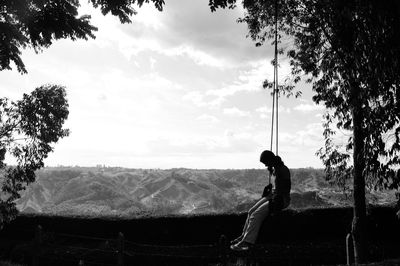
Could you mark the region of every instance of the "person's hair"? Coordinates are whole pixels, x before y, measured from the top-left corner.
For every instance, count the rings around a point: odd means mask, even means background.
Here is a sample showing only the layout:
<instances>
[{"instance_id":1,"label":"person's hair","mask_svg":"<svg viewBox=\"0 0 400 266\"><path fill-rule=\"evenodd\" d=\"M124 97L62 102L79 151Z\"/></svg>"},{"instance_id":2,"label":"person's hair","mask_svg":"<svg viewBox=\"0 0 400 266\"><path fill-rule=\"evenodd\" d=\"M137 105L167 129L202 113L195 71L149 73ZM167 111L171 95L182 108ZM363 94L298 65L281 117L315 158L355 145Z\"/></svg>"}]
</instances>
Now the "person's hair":
<instances>
[{"instance_id":1,"label":"person's hair","mask_svg":"<svg viewBox=\"0 0 400 266\"><path fill-rule=\"evenodd\" d=\"M275 156L275 164L278 165L283 165L284 163L281 158L280 156Z\"/></svg>"},{"instance_id":2,"label":"person's hair","mask_svg":"<svg viewBox=\"0 0 400 266\"><path fill-rule=\"evenodd\" d=\"M261 153L260 158L260 162L265 163L267 162L271 162L276 165L280 165L284 164L280 156L276 156L273 152L268 150L265 150Z\"/></svg>"}]
</instances>

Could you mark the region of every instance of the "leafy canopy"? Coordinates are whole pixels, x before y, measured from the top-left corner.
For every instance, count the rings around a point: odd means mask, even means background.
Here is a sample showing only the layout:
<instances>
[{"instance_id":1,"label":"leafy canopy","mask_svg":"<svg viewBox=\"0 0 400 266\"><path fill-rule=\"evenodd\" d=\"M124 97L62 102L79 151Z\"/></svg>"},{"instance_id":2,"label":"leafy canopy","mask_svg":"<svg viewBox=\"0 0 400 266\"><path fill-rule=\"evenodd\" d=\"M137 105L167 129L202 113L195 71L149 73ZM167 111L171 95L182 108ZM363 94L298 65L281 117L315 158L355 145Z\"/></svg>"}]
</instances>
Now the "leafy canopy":
<instances>
[{"instance_id":1,"label":"leafy canopy","mask_svg":"<svg viewBox=\"0 0 400 266\"><path fill-rule=\"evenodd\" d=\"M33 48L36 52L40 52L44 48L48 48L55 40L64 39L69 39L73 40L82 39L95 38L94 32L98 29L90 23L91 17L87 15L78 16L79 0L3 0L0 4L0 71L12 69L11 63L14 63L20 73L28 73L21 57L21 50L27 48ZM145 3L149 3L150 0L87 0L96 8L100 8L101 12L105 15L109 13L118 17L121 23L131 23L130 16L137 13L133 5L135 4L140 7ZM161 11L165 0L151 0L154 4L157 9Z\"/></svg>"},{"instance_id":2,"label":"leafy canopy","mask_svg":"<svg viewBox=\"0 0 400 266\"><path fill-rule=\"evenodd\" d=\"M0 180L2 185L1 189L0 206L0 226L14 218L17 213L15 202L16 199L20 198L20 192L30 183L35 181L35 171L44 166L43 161L53 149L53 145L61 138L68 136L69 130L63 128L63 125L69 114L65 88L57 85L45 85L35 89L31 94L24 94L22 99L14 102L10 101L6 98L0 98ZM9 166L4 162L7 156L14 159L13 166Z\"/></svg>"},{"instance_id":3,"label":"leafy canopy","mask_svg":"<svg viewBox=\"0 0 400 266\"><path fill-rule=\"evenodd\" d=\"M334 121L339 130L352 131L354 127L352 113L356 102L360 102L363 118L361 124L364 142L364 160L363 174L372 187L398 187L399 178L394 169L400 165L400 31L400 3L394 0L380 1L339 0L335 1L323 0L246 0L242 1L246 14L238 21L248 24L249 36L259 45L274 37L276 3L278 10L279 42L286 38L293 41L292 48L285 50L290 61L293 80L296 84L301 80L311 83L316 94L313 98L316 103L324 103L328 110L324 125L325 147L318 152L326 166L328 177L343 180L352 176L353 171L350 159L353 152L353 138L349 136L344 150L335 145L332 138L336 131L331 128ZM234 7L236 1L216 0L213 7ZM294 86L287 86L280 89L290 93Z\"/></svg>"}]
</instances>

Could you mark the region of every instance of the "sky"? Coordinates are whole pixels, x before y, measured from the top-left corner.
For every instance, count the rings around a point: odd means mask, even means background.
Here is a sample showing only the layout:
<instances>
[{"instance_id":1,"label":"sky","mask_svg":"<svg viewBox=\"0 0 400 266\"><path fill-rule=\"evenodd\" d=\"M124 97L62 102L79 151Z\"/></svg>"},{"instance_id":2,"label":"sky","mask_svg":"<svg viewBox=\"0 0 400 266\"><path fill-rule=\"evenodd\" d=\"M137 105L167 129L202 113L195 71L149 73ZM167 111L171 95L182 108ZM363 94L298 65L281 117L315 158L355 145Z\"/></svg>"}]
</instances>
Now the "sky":
<instances>
[{"instance_id":1,"label":"sky","mask_svg":"<svg viewBox=\"0 0 400 266\"><path fill-rule=\"evenodd\" d=\"M21 54L29 74L21 75L16 70L0 72L2 96L16 100L43 84L58 84L66 87L70 113L65 125L71 132L70 136L60 140L45 162L46 166L93 166L100 165L136 168L175 168L179 167L205 169L262 168L258 155L270 146L272 96L260 86L266 78L272 81L273 69L271 62L274 48L269 43L259 48L247 36L247 26L235 21L244 14L242 9L209 11L208 0L169 0L161 13L151 5L144 5L132 19L132 24L121 24L117 18L110 15L104 16L99 11L83 4L79 13L92 15L92 24L99 28L95 39L74 41L66 40L55 41L51 47L38 54L28 49ZM312 102L313 93L309 85L300 84L297 88L304 94L299 98L279 98L279 154L289 168L313 167L321 169L322 163L314 153L323 145L321 118L325 108ZM280 83L289 74L288 59L280 58Z\"/></svg>"}]
</instances>

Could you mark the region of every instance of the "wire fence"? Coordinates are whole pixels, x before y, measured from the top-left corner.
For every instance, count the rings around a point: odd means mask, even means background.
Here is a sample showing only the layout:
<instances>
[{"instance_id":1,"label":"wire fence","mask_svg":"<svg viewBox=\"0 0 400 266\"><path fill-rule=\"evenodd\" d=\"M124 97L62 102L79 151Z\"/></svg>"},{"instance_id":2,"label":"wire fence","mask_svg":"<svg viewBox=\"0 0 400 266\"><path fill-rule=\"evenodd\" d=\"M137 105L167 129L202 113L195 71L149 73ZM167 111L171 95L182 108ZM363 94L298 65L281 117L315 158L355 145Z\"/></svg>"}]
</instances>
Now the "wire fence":
<instances>
[{"instance_id":1,"label":"wire fence","mask_svg":"<svg viewBox=\"0 0 400 266\"><path fill-rule=\"evenodd\" d=\"M71 234L52 232L45 232L39 224L35 231L35 236L32 242L33 246L32 265L35 266L42 265L46 263L53 264L59 262L68 263L68 265L113 265L124 266L126 260L132 261L136 258L141 259L145 258L150 259L163 259L213 261L217 261L223 265L227 257L228 244L225 236L221 236L220 239L213 244L195 245L160 245L139 243L125 239L124 235L120 232L116 238L105 238L88 236L76 234Z\"/></svg>"},{"instance_id":2,"label":"wire fence","mask_svg":"<svg viewBox=\"0 0 400 266\"><path fill-rule=\"evenodd\" d=\"M343 256L342 252L336 252L344 247L345 242L340 239L330 240L323 242L319 239L305 243L301 240L297 242L268 244L268 249L260 245L248 252L239 252L230 251L227 238L223 235L212 244L192 245L164 245L143 243L127 240L121 232L113 238L87 236L89 235L71 234L46 231L39 225L35 231L33 240L25 245L27 255L23 262L28 262L32 259L31 265L55 265L59 266L70 265L143 265L209 265L230 265L244 259L245 263L234 265L247 265L247 263L275 264L277 263L289 265L294 262L300 260L313 262L316 251L320 250L326 255L327 259L332 258L333 253ZM352 260L351 248L346 246L347 264ZM172 262L169 264L165 264L164 261Z\"/></svg>"}]
</instances>

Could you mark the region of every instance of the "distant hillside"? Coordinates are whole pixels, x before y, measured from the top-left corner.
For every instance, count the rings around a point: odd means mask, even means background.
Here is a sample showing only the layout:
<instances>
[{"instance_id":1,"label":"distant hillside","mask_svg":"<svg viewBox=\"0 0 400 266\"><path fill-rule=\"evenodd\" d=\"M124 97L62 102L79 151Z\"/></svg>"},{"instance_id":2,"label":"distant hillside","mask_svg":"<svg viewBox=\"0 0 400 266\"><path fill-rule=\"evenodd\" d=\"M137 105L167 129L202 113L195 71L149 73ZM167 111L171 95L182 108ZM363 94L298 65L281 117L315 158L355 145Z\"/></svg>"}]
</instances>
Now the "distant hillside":
<instances>
[{"instance_id":1,"label":"distant hillside","mask_svg":"<svg viewBox=\"0 0 400 266\"><path fill-rule=\"evenodd\" d=\"M175 169L162 170L158 169L140 169L110 168L61 167L57 168L45 168L37 172L37 182L28 187L21 199L17 202L19 209L23 212L45 213L61 215L95 215L140 216L174 214L193 214L241 212L246 211L259 197L268 180L267 171L262 169L228 170L217 170ZM291 208L300 208L324 206L345 205L350 201L343 194L332 189L325 180L323 170L307 168L305 169L292 169L292 199Z\"/></svg>"}]
</instances>

